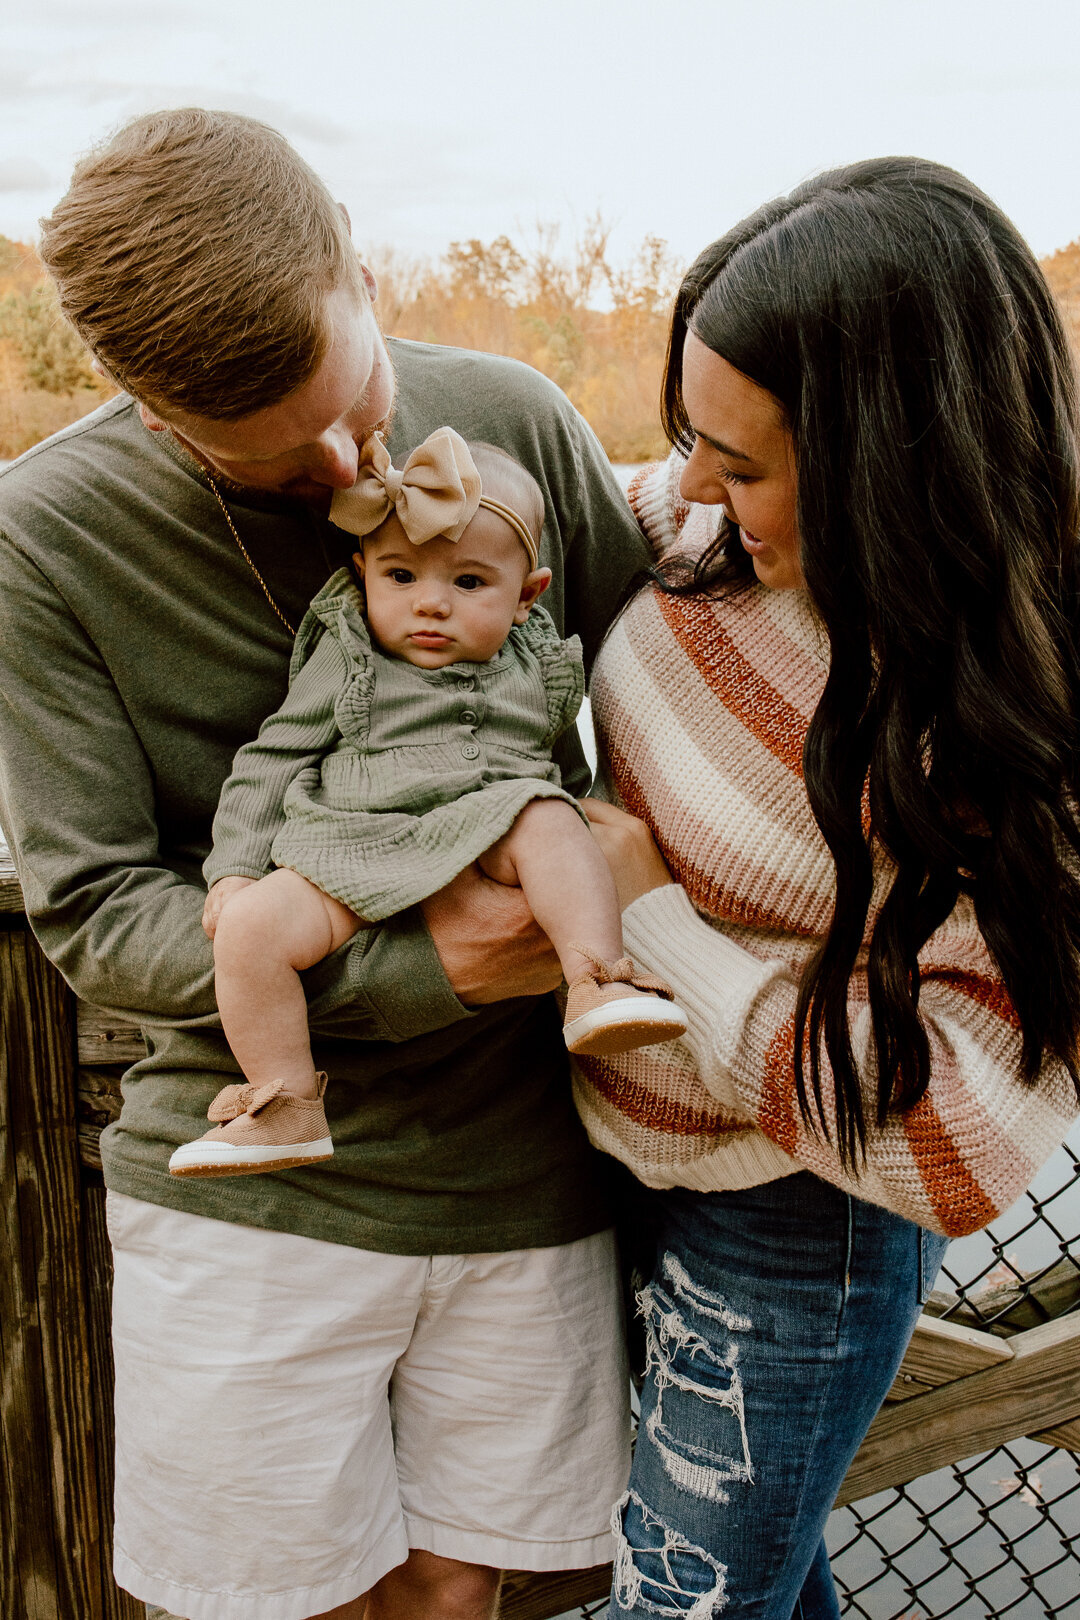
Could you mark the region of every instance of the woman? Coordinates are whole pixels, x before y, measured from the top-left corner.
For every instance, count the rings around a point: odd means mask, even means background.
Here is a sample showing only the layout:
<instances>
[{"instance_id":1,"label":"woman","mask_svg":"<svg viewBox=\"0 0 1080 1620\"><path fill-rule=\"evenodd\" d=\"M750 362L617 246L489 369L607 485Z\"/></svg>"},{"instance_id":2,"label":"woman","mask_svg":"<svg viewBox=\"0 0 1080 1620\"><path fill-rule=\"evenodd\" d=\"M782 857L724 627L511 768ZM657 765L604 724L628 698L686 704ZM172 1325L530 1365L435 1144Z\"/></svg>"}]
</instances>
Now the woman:
<instances>
[{"instance_id":1,"label":"woman","mask_svg":"<svg viewBox=\"0 0 1080 1620\"><path fill-rule=\"evenodd\" d=\"M622 888L627 950L671 983L691 1022L680 1045L582 1065L577 1100L593 1138L644 1181L637 1227L651 1232L651 1273L640 1294L648 1367L631 1489L620 1505L612 1616L819 1618L839 1615L821 1534L838 1487L896 1371L949 1236L976 1230L1014 1200L1065 1134L1075 1113L1080 1000L1078 879L1077 414L1069 349L1048 290L1026 245L990 201L952 170L889 158L830 172L764 208L704 251L683 280L673 319L663 400L672 458L637 478L631 501L660 558L659 581L634 599L602 651L592 696L614 794L633 816L602 804L592 811Z\"/></svg>"}]
</instances>

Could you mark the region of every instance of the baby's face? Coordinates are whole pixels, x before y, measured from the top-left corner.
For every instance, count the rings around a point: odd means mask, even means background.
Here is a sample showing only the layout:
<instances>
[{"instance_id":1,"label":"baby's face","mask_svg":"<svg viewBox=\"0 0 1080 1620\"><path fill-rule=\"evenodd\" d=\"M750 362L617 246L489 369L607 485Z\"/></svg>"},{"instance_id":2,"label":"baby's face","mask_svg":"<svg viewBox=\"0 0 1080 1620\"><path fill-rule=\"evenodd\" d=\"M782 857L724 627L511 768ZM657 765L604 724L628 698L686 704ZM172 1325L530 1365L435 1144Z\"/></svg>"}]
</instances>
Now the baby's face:
<instances>
[{"instance_id":1,"label":"baby's face","mask_svg":"<svg viewBox=\"0 0 1080 1620\"><path fill-rule=\"evenodd\" d=\"M363 567L368 623L373 639L385 653L431 670L460 661L485 662L498 652L514 623L524 623L530 608L551 579L547 568L530 572L528 558L517 535L499 515L481 508L456 543L438 537L417 546L409 542L394 513L363 542Z\"/></svg>"}]
</instances>

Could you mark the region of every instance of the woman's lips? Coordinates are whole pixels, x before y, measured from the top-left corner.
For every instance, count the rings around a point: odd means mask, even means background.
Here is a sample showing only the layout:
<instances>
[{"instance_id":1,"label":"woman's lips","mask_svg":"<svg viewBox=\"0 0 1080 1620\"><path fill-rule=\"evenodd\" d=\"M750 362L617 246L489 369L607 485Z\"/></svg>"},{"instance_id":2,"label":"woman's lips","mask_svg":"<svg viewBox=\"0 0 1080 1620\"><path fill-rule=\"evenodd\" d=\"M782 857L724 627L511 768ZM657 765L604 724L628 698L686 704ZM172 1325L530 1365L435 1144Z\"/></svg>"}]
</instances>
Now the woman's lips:
<instances>
[{"instance_id":1,"label":"woman's lips","mask_svg":"<svg viewBox=\"0 0 1080 1620\"><path fill-rule=\"evenodd\" d=\"M740 540L745 550L752 554L758 554L767 549L767 544L744 529L740 527Z\"/></svg>"}]
</instances>

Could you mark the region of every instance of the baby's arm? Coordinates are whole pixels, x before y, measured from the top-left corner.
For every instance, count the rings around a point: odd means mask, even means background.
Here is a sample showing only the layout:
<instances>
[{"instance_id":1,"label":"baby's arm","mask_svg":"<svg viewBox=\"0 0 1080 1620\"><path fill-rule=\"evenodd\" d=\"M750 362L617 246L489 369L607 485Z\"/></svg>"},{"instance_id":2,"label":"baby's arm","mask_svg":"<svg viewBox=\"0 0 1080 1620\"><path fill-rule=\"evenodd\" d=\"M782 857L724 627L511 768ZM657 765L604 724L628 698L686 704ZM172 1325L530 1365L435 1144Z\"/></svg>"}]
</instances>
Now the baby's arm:
<instances>
[{"instance_id":1,"label":"baby's arm","mask_svg":"<svg viewBox=\"0 0 1080 1620\"><path fill-rule=\"evenodd\" d=\"M284 821L283 802L288 787L301 770L316 763L339 738L333 705L348 672L345 655L335 637L325 633L293 680L281 706L263 722L257 737L238 751L230 775L223 788L213 826L213 847L203 869L209 887L230 876L256 879L268 872L272 842Z\"/></svg>"}]
</instances>

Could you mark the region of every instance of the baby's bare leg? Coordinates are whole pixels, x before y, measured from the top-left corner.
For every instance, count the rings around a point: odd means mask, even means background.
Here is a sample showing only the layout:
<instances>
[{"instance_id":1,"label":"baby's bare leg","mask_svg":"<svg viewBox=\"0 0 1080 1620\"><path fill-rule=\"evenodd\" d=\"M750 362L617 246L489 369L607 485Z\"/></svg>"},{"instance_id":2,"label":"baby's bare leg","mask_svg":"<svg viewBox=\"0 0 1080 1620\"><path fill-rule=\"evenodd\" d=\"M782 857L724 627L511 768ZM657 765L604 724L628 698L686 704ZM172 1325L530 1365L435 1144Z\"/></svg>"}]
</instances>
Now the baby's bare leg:
<instances>
[{"instance_id":1,"label":"baby's bare leg","mask_svg":"<svg viewBox=\"0 0 1080 1620\"><path fill-rule=\"evenodd\" d=\"M519 815L509 833L480 857L479 864L489 877L506 884L519 884L537 921L553 943L568 983L590 970L591 962L572 946L582 944L610 963L623 957L621 914L615 884L605 857L582 819L564 800L535 799Z\"/></svg>"},{"instance_id":2,"label":"baby's bare leg","mask_svg":"<svg viewBox=\"0 0 1080 1620\"><path fill-rule=\"evenodd\" d=\"M214 941L216 995L223 1026L232 1051L248 1081L257 1086L281 1078L296 1096L315 1097L317 1089L307 1021L307 1003L298 973L320 961L354 935L362 924L355 914L295 872L281 868L236 893L226 903L218 919Z\"/></svg>"}]
</instances>

